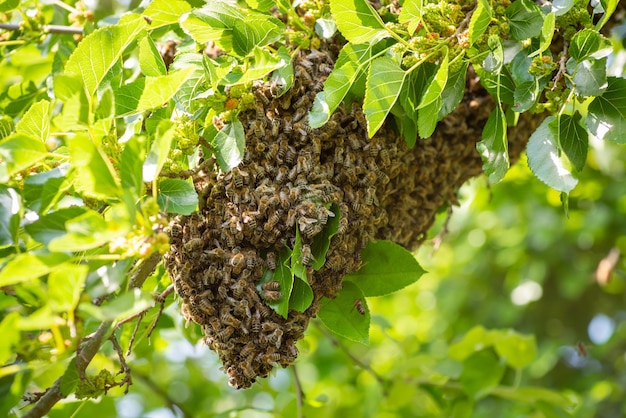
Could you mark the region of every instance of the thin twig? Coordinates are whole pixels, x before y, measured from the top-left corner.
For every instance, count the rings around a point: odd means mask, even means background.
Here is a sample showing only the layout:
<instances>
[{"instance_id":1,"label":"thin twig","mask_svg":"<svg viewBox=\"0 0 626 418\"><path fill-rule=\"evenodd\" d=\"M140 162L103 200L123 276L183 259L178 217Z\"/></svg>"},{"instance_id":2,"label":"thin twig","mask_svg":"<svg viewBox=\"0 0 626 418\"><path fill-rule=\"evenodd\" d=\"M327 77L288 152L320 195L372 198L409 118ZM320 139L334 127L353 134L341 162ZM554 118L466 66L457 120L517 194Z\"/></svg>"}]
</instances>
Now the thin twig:
<instances>
[{"instance_id":1,"label":"thin twig","mask_svg":"<svg viewBox=\"0 0 626 418\"><path fill-rule=\"evenodd\" d=\"M452 206L449 206L447 210L447 216L444 222L443 226L442 231L438 234L432 239L433 247L432 253L436 252L439 248L444 238L449 232L449 224L451 217L453 213Z\"/></svg>"},{"instance_id":2,"label":"thin twig","mask_svg":"<svg viewBox=\"0 0 626 418\"><path fill-rule=\"evenodd\" d=\"M64 34L79 35L83 34L83 29L75 27L68 26L54 25L48 25L40 27L44 33L57 34ZM18 31L22 29L19 24L4 23L0 23L0 30L14 31Z\"/></svg>"},{"instance_id":3,"label":"thin twig","mask_svg":"<svg viewBox=\"0 0 626 418\"><path fill-rule=\"evenodd\" d=\"M76 361L76 366L80 375L84 376L85 370L88 365L99 350L102 344L108 337L112 331L112 321L104 321L99 327L95 333L84 339L84 343L77 352ZM42 417L48 413L54 405L67 396L62 393L60 388L62 377L59 377L52 386L47 389L45 393L23 417L26 418L38 418Z\"/></svg>"},{"instance_id":4,"label":"thin twig","mask_svg":"<svg viewBox=\"0 0 626 418\"><path fill-rule=\"evenodd\" d=\"M138 318L133 331L130 338L128 348L126 352L126 356L130 356L136 335L139 329L139 327L143 318L143 314L140 314Z\"/></svg>"},{"instance_id":5,"label":"thin twig","mask_svg":"<svg viewBox=\"0 0 626 418\"><path fill-rule=\"evenodd\" d=\"M384 378L377 373L367 364L362 361L350 352L350 350L340 341L336 338L328 331L321 326L316 322L314 322L317 328L328 338L329 338L332 344L338 347L343 351L350 357L352 361L363 369L367 371L378 381L381 386L383 390L383 395L387 396L386 386L387 382Z\"/></svg>"},{"instance_id":6,"label":"thin twig","mask_svg":"<svg viewBox=\"0 0 626 418\"><path fill-rule=\"evenodd\" d=\"M150 276L160 261L162 256L159 252L154 252L151 256L146 259L142 260L137 268L133 273L129 283L129 288L140 288L148 277Z\"/></svg>"},{"instance_id":7,"label":"thin twig","mask_svg":"<svg viewBox=\"0 0 626 418\"><path fill-rule=\"evenodd\" d=\"M297 418L304 418L303 411L303 400L305 396L296 370L295 365L292 364L290 368L293 375L295 385L296 389L297 399Z\"/></svg>"},{"instance_id":8,"label":"thin twig","mask_svg":"<svg viewBox=\"0 0 626 418\"><path fill-rule=\"evenodd\" d=\"M563 76L566 72L566 64L568 56L568 42L564 40L563 50L559 62L559 69L557 73L553 79L553 85L551 89L553 92L556 88L558 83Z\"/></svg>"},{"instance_id":9,"label":"thin twig","mask_svg":"<svg viewBox=\"0 0 626 418\"><path fill-rule=\"evenodd\" d=\"M116 374L120 374L124 373L124 376L122 380L119 384L120 386L125 385L124 394L127 394L132 383L131 369L127 365L125 358L120 345L114 333L108 338L112 343L114 349L118 355L120 363L120 371Z\"/></svg>"}]
</instances>

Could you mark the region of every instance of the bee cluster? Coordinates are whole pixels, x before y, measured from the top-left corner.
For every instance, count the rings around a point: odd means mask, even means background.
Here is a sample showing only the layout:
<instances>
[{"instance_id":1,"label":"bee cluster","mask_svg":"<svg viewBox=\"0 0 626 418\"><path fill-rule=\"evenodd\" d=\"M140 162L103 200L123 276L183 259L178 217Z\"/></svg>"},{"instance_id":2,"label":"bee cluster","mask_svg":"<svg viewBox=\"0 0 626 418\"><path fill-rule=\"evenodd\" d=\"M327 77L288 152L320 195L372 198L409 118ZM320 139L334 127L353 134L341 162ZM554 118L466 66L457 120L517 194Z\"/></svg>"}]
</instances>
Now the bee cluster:
<instances>
[{"instance_id":1,"label":"bee cluster","mask_svg":"<svg viewBox=\"0 0 626 418\"><path fill-rule=\"evenodd\" d=\"M276 364L285 367L294 361L298 353L295 343L302 337L310 318L316 315L321 297L335 297L346 274L356 271L361 266L360 252L372 239L388 239L408 247L414 247L433 223L437 210L448 202L455 202L456 190L467 178L480 172L481 164L474 147L489 112L489 105L472 108L471 91L458 110L443 122L434 136L411 149L388 123L374 138L368 138L364 111L356 104L340 107L322 128L311 129L306 116L316 95L333 66L333 54L327 51L300 52L294 59L295 83L286 94L276 99L272 83L253 86L258 108L238 116L246 128L246 149L243 162L228 173L202 172L193 179L201 200L201 211L189 216L178 216L171 224L171 250L166 257L166 264L182 302L183 316L203 327L206 344L218 354L234 388L247 388L259 377L265 377ZM276 269L278 251L286 246L293 248L297 227L302 238L302 263L307 269L308 280L314 292L314 303L303 313L291 310L286 320L265 304L283 298L279 283L271 281L259 286L265 271ZM338 233L332 238L324 266L318 272L312 269L311 243L335 214L328 209L332 203L340 209Z\"/></svg>"}]
</instances>

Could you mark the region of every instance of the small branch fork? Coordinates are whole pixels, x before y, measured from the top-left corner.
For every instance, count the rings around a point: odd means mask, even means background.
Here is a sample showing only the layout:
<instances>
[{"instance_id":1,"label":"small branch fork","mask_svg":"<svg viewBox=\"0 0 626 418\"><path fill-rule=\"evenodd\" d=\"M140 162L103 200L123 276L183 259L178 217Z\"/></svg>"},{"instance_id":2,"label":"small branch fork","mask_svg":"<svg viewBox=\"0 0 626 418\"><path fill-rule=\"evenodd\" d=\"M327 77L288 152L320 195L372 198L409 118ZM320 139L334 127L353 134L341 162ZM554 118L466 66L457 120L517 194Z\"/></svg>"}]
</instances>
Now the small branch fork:
<instances>
[{"instance_id":1,"label":"small branch fork","mask_svg":"<svg viewBox=\"0 0 626 418\"><path fill-rule=\"evenodd\" d=\"M138 323L152 307L114 324L113 321L104 321L93 334L85 337L78 346L76 353L76 365L80 380L86 380L86 369L107 339L111 341L120 361L121 369L117 374L126 373L121 382L120 386L126 385L125 394L132 382L129 368L127 364L121 347L114 333L120 326L135 319L139 318L132 335L127 354L129 354L138 329ZM43 394L38 394L32 399L34 406L24 414L22 418L40 418L47 414L57 402L68 396L61 391L61 382L64 376L60 376ZM151 263L145 263L133 273L130 282L139 288L154 269L158 263L160 257ZM147 335L149 337L154 330L164 308L166 297L174 291L174 285L172 284L159 294L154 295L155 300L160 304L159 312L151 325Z\"/></svg>"},{"instance_id":2,"label":"small branch fork","mask_svg":"<svg viewBox=\"0 0 626 418\"><path fill-rule=\"evenodd\" d=\"M48 25L40 27L44 33L55 34L64 34L79 35L83 34L83 29L75 27L68 26L54 25ZM15 31L21 30L20 24L4 23L0 23L0 30Z\"/></svg>"}]
</instances>

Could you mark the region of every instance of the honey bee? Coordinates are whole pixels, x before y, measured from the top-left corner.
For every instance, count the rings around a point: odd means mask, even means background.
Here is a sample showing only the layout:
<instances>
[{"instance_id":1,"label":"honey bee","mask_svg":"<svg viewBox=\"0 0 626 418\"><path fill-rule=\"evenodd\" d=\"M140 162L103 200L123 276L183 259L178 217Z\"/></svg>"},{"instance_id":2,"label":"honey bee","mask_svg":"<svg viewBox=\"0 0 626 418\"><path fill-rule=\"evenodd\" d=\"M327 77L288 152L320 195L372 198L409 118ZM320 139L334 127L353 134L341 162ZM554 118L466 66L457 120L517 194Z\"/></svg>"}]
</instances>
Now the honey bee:
<instances>
[{"instance_id":1,"label":"honey bee","mask_svg":"<svg viewBox=\"0 0 626 418\"><path fill-rule=\"evenodd\" d=\"M274 118L272 121L271 126L271 134L273 137L277 137L279 133L279 131L281 124L279 119L278 118Z\"/></svg>"},{"instance_id":2,"label":"honey bee","mask_svg":"<svg viewBox=\"0 0 626 418\"><path fill-rule=\"evenodd\" d=\"M325 265L331 270L336 272L340 270L341 266L341 257L337 255L334 255L334 256L327 258Z\"/></svg>"},{"instance_id":3,"label":"honey bee","mask_svg":"<svg viewBox=\"0 0 626 418\"><path fill-rule=\"evenodd\" d=\"M344 148L339 146L335 148L334 157L334 163L337 164L343 164L344 162Z\"/></svg>"},{"instance_id":4,"label":"honey bee","mask_svg":"<svg viewBox=\"0 0 626 418\"><path fill-rule=\"evenodd\" d=\"M255 344L251 341L247 343L246 344L240 351L239 354L241 358L244 358L249 356L255 349Z\"/></svg>"},{"instance_id":5,"label":"honey bee","mask_svg":"<svg viewBox=\"0 0 626 418\"><path fill-rule=\"evenodd\" d=\"M264 299L268 301L273 302L279 301L282 297L282 293L278 291L264 291L262 295Z\"/></svg>"},{"instance_id":6,"label":"honey bee","mask_svg":"<svg viewBox=\"0 0 626 418\"><path fill-rule=\"evenodd\" d=\"M188 252L192 252L201 249L203 245L203 240L200 238L192 238L184 244L184 250Z\"/></svg>"},{"instance_id":7,"label":"honey bee","mask_svg":"<svg viewBox=\"0 0 626 418\"><path fill-rule=\"evenodd\" d=\"M257 310L251 319L251 328L252 332L257 333L259 333L261 329L261 316L259 311Z\"/></svg>"},{"instance_id":8,"label":"honey bee","mask_svg":"<svg viewBox=\"0 0 626 418\"><path fill-rule=\"evenodd\" d=\"M366 311L365 307L362 300L360 299L355 299L353 305L353 309L356 309L359 314L361 315L365 315Z\"/></svg>"},{"instance_id":9,"label":"honey bee","mask_svg":"<svg viewBox=\"0 0 626 418\"><path fill-rule=\"evenodd\" d=\"M267 232L271 231L278 223L280 219L280 211L275 211L268 219L264 226L264 230Z\"/></svg>"},{"instance_id":10,"label":"honey bee","mask_svg":"<svg viewBox=\"0 0 626 418\"><path fill-rule=\"evenodd\" d=\"M247 282L243 279L240 278L240 279L236 281L234 285L232 286L233 294L235 297L240 299L242 297L247 286Z\"/></svg>"},{"instance_id":11,"label":"honey bee","mask_svg":"<svg viewBox=\"0 0 626 418\"><path fill-rule=\"evenodd\" d=\"M253 380L258 376L254 370L254 369L248 361L245 361L241 363L241 368L245 377L248 379Z\"/></svg>"},{"instance_id":12,"label":"honey bee","mask_svg":"<svg viewBox=\"0 0 626 418\"><path fill-rule=\"evenodd\" d=\"M265 123L257 120L253 122L253 132L256 137L256 138L261 139L264 137L265 133Z\"/></svg>"},{"instance_id":13,"label":"honey bee","mask_svg":"<svg viewBox=\"0 0 626 418\"><path fill-rule=\"evenodd\" d=\"M302 96L295 102L294 107L295 108L306 108L309 106L310 102L310 97L306 94Z\"/></svg>"},{"instance_id":14,"label":"honey bee","mask_svg":"<svg viewBox=\"0 0 626 418\"><path fill-rule=\"evenodd\" d=\"M257 307L257 309L259 313L262 318L268 318L271 316L272 312L272 311L270 308L263 304L258 304Z\"/></svg>"},{"instance_id":15,"label":"honey bee","mask_svg":"<svg viewBox=\"0 0 626 418\"><path fill-rule=\"evenodd\" d=\"M306 156L299 156L297 160L297 170L298 174L305 173L309 173L311 170L311 159Z\"/></svg>"},{"instance_id":16,"label":"honey bee","mask_svg":"<svg viewBox=\"0 0 626 418\"><path fill-rule=\"evenodd\" d=\"M262 330L265 332L275 331L275 330L279 328L279 326L277 323L273 322L265 321L267 322L263 322L262 326Z\"/></svg>"},{"instance_id":17,"label":"honey bee","mask_svg":"<svg viewBox=\"0 0 626 418\"><path fill-rule=\"evenodd\" d=\"M361 148L361 143L359 139L356 134L349 134L347 140L348 138L348 144L353 150L357 150Z\"/></svg>"},{"instance_id":18,"label":"honey bee","mask_svg":"<svg viewBox=\"0 0 626 418\"><path fill-rule=\"evenodd\" d=\"M221 339L222 340L226 340L234 333L235 329L231 326L227 326L227 327L223 329L217 333L217 337Z\"/></svg>"},{"instance_id":19,"label":"honey bee","mask_svg":"<svg viewBox=\"0 0 626 418\"><path fill-rule=\"evenodd\" d=\"M266 362L276 362L280 361L281 357L279 353L268 353L264 355L264 358Z\"/></svg>"},{"instance_id":20,"label":"honey bee","mask_svg":"<svg viewBox=\"0 0 626 418\"><path fill-rule=\"evenodd\" d=\"M272 332L272 333L268 335L268 342L275 345L277 349L281 346L282 342L283 331L281 329L277 329Z\"/></svg>"},{"instance_id":21,"label":"honey bee","mask_svg":"<svg viewBox=\"0 0 626 418\"><path fill-rule=\"evenodd\" d=\"M321 74L326 75L330 74L332 71L332 67L327 64L323 63L320 63L318 66L318 70Z\"/></svg>"},{"instance_id":22,"label":"honey bee","mask_svg":"<svg viewBox=\"0 0 626 418\"><path fill-rule=\"evenodd\" d=\"M369 206L373 205L376 189L374 186L369 186L366 191L364 198L364 201L365 205Z\"/></svg>"},{"instance_id":23,"label":"honey bee","mask_svg":"<svg viewBox=\"0 0 626 418\"><path fill-rule=\"evenodd\" d=\"M285 162L290 165L293 165L296 160L297 155L298 155L296 150L293 146L289 145L285 154Z\"/></svg>"},{"instance_id":24,"label":"honey bee","mask_svg":"<svg viewBox=\"0 0 626 418\"><path fill-rule=\"evenodd\" d=\"M258 213L259 211L259 215L265 215L269 206L269 198L268 196L264 196L259 199L257 210Z\"/></svg>"},{"instance_id":25,"label":"honey bee","mask_svg":"<svg viewBox=\"0 0 626 418\"><path fill-rule=\"evenodd\" d=\"M263 91L262 91L259 89L258 89L254 91L254 93L255 97L259 100L266 106L270 104L270 101Z\"/></svg>"},{"instance_id":26,"label":"honey bee","mask_svg":"<svg viewBox=\"0 0 626 418\"><path fill-rule=\"evenodd\" d=\"M220 319L222 323L223 324L232 326L236 328L240 328L241 322L230 313L229 308L228 306L223 306L220 312Z\"/></svg>"},{"instance_id":27,"label":"honey bee","mask_svg":"<svg viewBox=\"0 0 626 418\"><path fill-rule=\"evenodd\" d=\"M230 265L232 266L234 274L238 274L242 271L245 264L245 258L243 254L241 253L237 253L232 256L230 260Z\"/></svg>"},{"instance_id":28,"label":"honey bee","mask_svg":"<svg viewBox=\"0 0 626 418\"><path fill-rule=\"evenodd\" d=\"M298 122L306 115L307 111L306 109L302 108L297 108L295 112L294 112L292 116L292 121L295 122L293 123ZM296 129L296 127L294 124L293 128Z\"/></svg>"},{"instance_id":29,"label":"honey bee","mask_svg":"<svg viewBox=\"0 0 626 418\"><path fill-rule=\"evenodd\" d=\"M307 239L311 239L315 236L320 232L321 232L322 227L318 224L310 224L305 227L303 232Z\"/></svg>"},{"instance_id":30,"label":"honey bee","mask_svg":"<svg viewBox=\"0 0 626 418\"><path fill-rule=\"evenodd\" d=\"M307 83L311 83L312 82L312 78L311 76L305 67L301 65L296 65L295 72L295 77Z\"/></svg>"},{"instance_id":31,"label":"honey bee","mask_svg":"<svg viewBox=\"0 0 626 418\"><path fill-rule=\"evenodd\" d=\"M289 181L294 182L296 179L298 174L297 167L298 166L293 166L291 170L289 172L288 177Z\"/></svg>"},{"instance_id":32,"label":"honey bee","mask_svg":"<svg viewBox=\"0 0 626 418\"><path fill-rule=\"evenodd\" d=\"M291 134L293 130L293 126L292 124L293 120L291 116L285 115L283 118L283 132L286 134Z\"/></svg>"},{"instance_id":33,"label":"honey bee","mask_svg":"<svg viewBox=\"0 0 626 418\"><path fill-rule=\"evenodd\" d=\"M262 289L265 291L279 291L280 289L280 283L276 281L270 281L268 282L267 282L262 285Z\"/></svg>"},{"instance_id":34,"label":"honey bee","mask_svg":"<svg viewBox=\"0 0 626 418\"><path fill-rule=\"evenodd\" d=\"M241 170L237 167L236 167L232 169L233 178L233 182L234 182L236 187L241 188L243 187L244 183L247 183L249 175L247 172Z\"/></svg>"},{"instance_id":35,"label":"honey bee","mask_svg":"<svg viewBox=\"0 0 626 418\"><path fill-rule=\"evenodd\" d=\"M268 160L274 160L277 156L279 152L279 146L277 143L273 143L271 144L270 144L265 155Z\"/></svg>"},{"instance_id":36,"label":"honey bee","mask_svg":"<svg viewBox=\"0 0 626 418\"><path fill-rule=\"evenodd\" d=\"M281 106L283 110L287 110L291 107L292 103L293 87L292 89L286 92L281 98Z\"/></svg>"},{"instance_id":37,"label":"honey bee","mask_svg":"<svg viewBox=\"0 0 626 418\"><path fill-rule=\"evenodd\" d=\"M285 182L288 177L289 171L289 169L285 166L281 166L278 168L278 172L274 180L278 183L276 184L281 184Z\"/></svg>"},{"instance_id":38,"label":"honey bee","mask_svg":"<svg viewBox=\"0 0 626 418\"><path fill-rule=\"evenodd\" d=\"M389 176L386 173L379 169L375 173L377 177L381 182L384 185L388 184L390 180Z\"/></svg>"},{"instance_id":39,"label":"honey bee","mask_svg":"<svg viewBox=\"0 0 626 418\"><path fill-rule=\"evenodd\" d=\"M301 261L304 266L309 267L311 266L312 255L310 246L307 244L303 244L302 247L301 257Z\"/></svg>"}]
</instances>

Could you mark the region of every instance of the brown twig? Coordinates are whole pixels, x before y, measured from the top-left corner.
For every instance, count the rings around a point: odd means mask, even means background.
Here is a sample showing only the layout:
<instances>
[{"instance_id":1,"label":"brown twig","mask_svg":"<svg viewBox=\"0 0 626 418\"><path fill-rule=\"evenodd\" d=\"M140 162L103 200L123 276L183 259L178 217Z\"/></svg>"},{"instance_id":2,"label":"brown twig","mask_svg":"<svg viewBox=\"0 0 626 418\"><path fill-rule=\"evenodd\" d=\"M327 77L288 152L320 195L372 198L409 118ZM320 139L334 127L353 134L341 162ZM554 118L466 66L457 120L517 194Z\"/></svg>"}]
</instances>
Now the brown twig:
<instances>
[{"instance_id":1,"label":"brown twig","mask_svg":"<svg viewBox=\"0 0 626 418\"><path fill-rule=\"evenodd\" d=\"M124 373L124 376L121 382L119 382L119 386L125 385L124 394L127 394L132 383L131 369L127 365L125 358L120 345L114 333L108 338L112 343L113 347L117 354L120 362L120 371L117 373L118 375Z\"/></svg>"},{"instance_id":2,"label":"brown twig","mask_svg":"<svg viewBox=\"0 0 626 418\"><path fill-rule=\"evenodd\" d=\"M160 261L162 256L160 253L156 252L146 259L142 260L137 268L134 272L129 282L129 288L140 288L148 277L150 276Z\"/></svg>"},{"instance_id":3,"label":"brown twig","mask_svg":"<svg viewBox=\"0 0 626 418\"><path fill-rule=\"evenodd\" d=\"M553 79L553 85L551 89L553 92L556 88L558 83L563 76L566 72L566 64L568 57L568 42L564 40L563 49L561 56L559 60L559 69L557 73Z\"/></svg>"},{"instance_id":4,"label":"brown twig","mask_svg":"<svg viewBox=\"0 0 626 418\"><path fill-rule=\"evenodd\" d=\"M291 365L290 369L293 375L295 385L296 389L297 399L297 414L298 418L304 418L303 411L303 400L305 396L302 388L301 383L296 370L295 365Z\"/></svg>"},{"instance_id":5,"label":"brown twig","mask_svg":"<svg viewBox=\"0 0 626 418\"><path fill-rule=\"evenodd\" d=\"M75 27L68 26L54 25L48 25L40 27L44 33L57 34L64 34L79 35L83 34L83 29ZM14 31L18 31L22 29L19 24L4 23L0 23L0 30Z\"/></svg>"}]
</instances>

